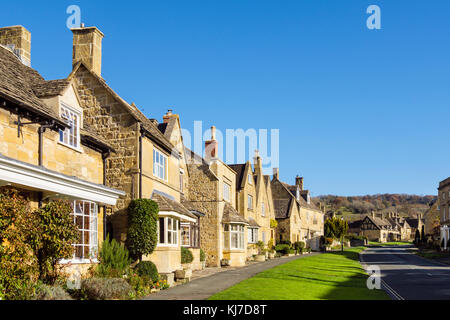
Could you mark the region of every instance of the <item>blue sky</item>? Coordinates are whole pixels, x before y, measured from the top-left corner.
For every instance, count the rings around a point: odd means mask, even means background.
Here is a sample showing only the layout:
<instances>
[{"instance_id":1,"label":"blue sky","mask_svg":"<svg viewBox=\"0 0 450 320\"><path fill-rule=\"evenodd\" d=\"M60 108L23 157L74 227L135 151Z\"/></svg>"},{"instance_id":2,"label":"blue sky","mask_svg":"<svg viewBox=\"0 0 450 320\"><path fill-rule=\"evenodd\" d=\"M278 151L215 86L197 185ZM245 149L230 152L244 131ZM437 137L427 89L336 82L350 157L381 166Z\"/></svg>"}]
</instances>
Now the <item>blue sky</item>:
<instances>
[{"instance_id":1,"label":"blue sky","mask_svg":"<svg viewBox=\"0 0 450 320\"><path fill-rule=\"evenodd\" d=\"M382 193L436 194L438 182L450 176L450 134L448 123L450 116L449 76L450 72L450 4L448 0L418 1L382 0L360 1L287 1L212 0L174 1L60 1L41 1L3 2L0 16L1 26L22 25L32 32L32 65L47 79L64 78L71 72L72 33L66 28L66 8L73 4L81 6L82 20L87 26L96 25L106 36L103 42L103 77L127 102L134 102L151 118L161 119L169 107L181 116L182 126L192 131L194 120L202 120L204 129L216 124L218 129L280 129L280 176L287 182L293 183L297 174L304 176L306 186L315 195L325 194L356 195ZM366 26L366 9L371 3L381 7L382 30L368 30Z\"/></svg>"}]
</instances>

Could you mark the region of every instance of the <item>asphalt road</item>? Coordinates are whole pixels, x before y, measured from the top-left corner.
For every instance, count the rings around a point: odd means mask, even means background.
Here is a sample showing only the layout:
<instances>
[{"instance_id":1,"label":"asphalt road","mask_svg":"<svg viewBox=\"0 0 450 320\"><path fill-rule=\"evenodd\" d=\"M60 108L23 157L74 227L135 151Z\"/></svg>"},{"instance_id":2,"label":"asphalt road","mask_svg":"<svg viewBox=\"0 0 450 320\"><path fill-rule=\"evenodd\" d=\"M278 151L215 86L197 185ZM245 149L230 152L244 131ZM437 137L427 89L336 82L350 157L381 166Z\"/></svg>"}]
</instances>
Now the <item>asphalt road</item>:
<instances>
[{"instance_id":1,"label":"asphalt road","mask_svg":"<svg viewBox=\"0 0 450 320\"><path fill-rule=\"evenodd\" d=\"M383 287L393 299L400 300L450 300L450 266L438 262L434 262L420 257L408 252L412 246L402 246L400 247L369 248L361 254L361 262L366 265L379 266L380 268Z\"/></svg>"}]
</instances>

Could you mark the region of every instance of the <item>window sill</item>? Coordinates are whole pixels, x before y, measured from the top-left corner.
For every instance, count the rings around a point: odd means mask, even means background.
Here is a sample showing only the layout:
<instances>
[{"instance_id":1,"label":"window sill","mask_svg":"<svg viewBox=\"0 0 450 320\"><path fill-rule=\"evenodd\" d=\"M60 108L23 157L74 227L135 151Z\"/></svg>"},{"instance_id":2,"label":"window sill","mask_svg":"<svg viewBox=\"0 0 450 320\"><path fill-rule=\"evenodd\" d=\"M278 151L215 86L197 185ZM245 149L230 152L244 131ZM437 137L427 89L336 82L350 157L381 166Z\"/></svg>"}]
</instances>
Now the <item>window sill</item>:
<instances>
[{"instance_id":1,"label":"window sill","mask_svg":"<svg viewBox=\"0 0 450 320\"><path fill-rule=\"evenodd\" d=\"M79 153L83 153L84 152L80 149L82 148L76 148L60 141L58 141L58 144L68 148Z\"/></svg>"},{"instance_id":2,"label":"window sill","mask_svg":"<svg viewBox=\"0 0 450 320\"><path fill-rule=\"evenodd\" d=\"M100 260L96 259L71 259L69 260L62 260L58 262L61 265L68 265L72 264L72 265L91 264L98 264Z\"/></svg>"}]
</instances>

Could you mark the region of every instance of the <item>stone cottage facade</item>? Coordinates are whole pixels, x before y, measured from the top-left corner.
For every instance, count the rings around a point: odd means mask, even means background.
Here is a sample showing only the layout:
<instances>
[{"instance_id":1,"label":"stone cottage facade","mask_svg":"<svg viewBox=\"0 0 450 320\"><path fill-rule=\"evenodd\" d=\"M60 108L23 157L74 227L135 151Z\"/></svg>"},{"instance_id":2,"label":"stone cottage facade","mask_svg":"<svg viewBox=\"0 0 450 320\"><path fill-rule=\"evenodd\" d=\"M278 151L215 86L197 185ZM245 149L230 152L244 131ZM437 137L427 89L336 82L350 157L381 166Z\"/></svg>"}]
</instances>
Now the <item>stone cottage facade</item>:
<instances>
[{"instance_id":1,"label":"stone cottage facade","mask_svg":"<svg viewBox=\"0 0 450 320\"><path fill-rule=\"evenodd\" d=\"M273 243L275 238L275 228L271 228L271 220L275 220L275 215L270 186L267 182L268 181L264 176L262 170L262 160L257 151L254 158L254 170L250 162L243 164L229 165L237 174L236 181L236 206L238 211L249 223L247 228L248 232L247 237L248 241L247 248L247 255L251 256L258 253L258 249L255 245L261 240L266 248L271 238Z\"/></svg>"},{"instance_id":2,"label":"stone cottage facade","mask_svg":"<svg viewBox=\"0 0 450 320\"><path fill-rule=\"evenodd\" d=\"M273 178L271 184L273 198L278 224L277 233L279 237L278 241L288 240L293 243L300 241L304 242L306 246L314 250L319 250L320 238L324 233L324 213L311 201L310 192L303 189L304 178L296 177L296 185L289 185L279 180L279 170L275 169Z\"/></svg>"},{"instance_id":3,"label":"stone cottage facade","mask_svg":"<svg viewBox=\"0 0 450 320\"><path fill-rule=\"evenodd\" d=\"M189 202L192 207L206 215L200 219L200 239L201 245L207 256L207 265L213 267L221 266L226 260L230 266L244 266L246 261L247 228L249 224L247 220L239 214L236 208L236 172L218 158L218 143L215 137L215 129L213 126L211 140L206 142L205 159L186 148L186 158L188 162L189 178Z\"/></svg>"},{"instance_id":4,"label":"stone cottage facade","mask_svg":"<svg viewBox=\"0 0 450 320\"><path fill-rule=\"evenodd\" d=\"M75 82L81 102L85 122L89 124L97 134L101 136L114 147L116 153L109 158L106 164L106 185L123 190L127 193L108 214L108 228L113 237L122 242L126 242L127 226L127 210L130 200L144 198L155 200L159 205L158 245L152 255L144 258L153 261L161 274L171 274L175 271L181 269L181 223L195 223L198 218L181 204L184 184L180 184L182 172L186 166L183 162L183 149L177 149L163 133L159 130L156 122L149 119L133 104L129 104L110 88L102 77L101 49L103 34L95 27L73 29L73 70L67 80Z\"/></svg>"},{"instance_id":5,"label":"stone cottage facade","mask_svg":"<svg viewBox=\"0 0 450 320\"><path fill-rule=\"evenodd\" d=\"M37 208L55 199L64 199L72 204L74 221L79 228L81 237L78 242L73 244L75 248L73 258L60 263L85 271L92 263L96 263L99 246L103 242L105 228L104 217L107 210L116 204L125 192L105 186L105 162L115 151L114 147L96 133L82 114L81 101L77 93L76 82L69 80L57 80L47 81L35 70L29 67L31 63L31 35L24 27L14 27L0 28L0 137L0 187L12 187L17 189L30 200L31 208Z\"/></svg>"}]
</instances>

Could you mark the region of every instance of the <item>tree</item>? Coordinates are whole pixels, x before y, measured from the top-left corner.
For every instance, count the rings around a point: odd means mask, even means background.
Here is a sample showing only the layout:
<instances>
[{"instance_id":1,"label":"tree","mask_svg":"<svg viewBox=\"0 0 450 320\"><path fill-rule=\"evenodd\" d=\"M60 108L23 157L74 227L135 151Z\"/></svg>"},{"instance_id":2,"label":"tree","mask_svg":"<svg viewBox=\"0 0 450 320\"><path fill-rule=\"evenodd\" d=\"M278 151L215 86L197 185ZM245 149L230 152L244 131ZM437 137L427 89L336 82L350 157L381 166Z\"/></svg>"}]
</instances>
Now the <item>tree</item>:
<instances>
[{"instance_id":1,"label":"tree","mask_svg":"<svg viewBox=\"0 0 450 320\"><path fill-rule=\"evenodd\" d=\"M73 244L77 242L80 235L71 215L72 209L71 205L67 202L63 201L54 201L33 213L37 220L37 230L32 237L32 245L38 261L40 278L47 284L53 285L57 278L57 271L56 266L59 260L71 258L74 250Z\"/></svg>"},{"instance_id":2,"label":"tree","mask_svg":"<svg viewBox=\"0 0 450 320\"><path fill-rule=\"evenodd\" d=\"M150 255L154 250L157 244L157 225L159 208L157 203L149 199L138 199L131 202L128 209L128 228L126 245L130 253L130 256L135 260L142 261L142 255Z\"/></svg>"},{"instance_id":3,"label":"tree","mask_svg":"<svg viewBox=\"0 0 450 320\"><path fill-rule=\"evenodd\" d=\"M343 250L343 239L346 234L347 234L348 230L348 224L345 220L334 217L330 219L327 219L325 222L324 229L325 233L324 231L326 237L331 238L340 239L342 246L342 252Z\"/></svg>"}]
</instances>

